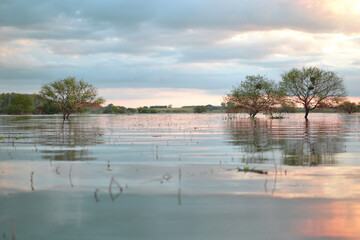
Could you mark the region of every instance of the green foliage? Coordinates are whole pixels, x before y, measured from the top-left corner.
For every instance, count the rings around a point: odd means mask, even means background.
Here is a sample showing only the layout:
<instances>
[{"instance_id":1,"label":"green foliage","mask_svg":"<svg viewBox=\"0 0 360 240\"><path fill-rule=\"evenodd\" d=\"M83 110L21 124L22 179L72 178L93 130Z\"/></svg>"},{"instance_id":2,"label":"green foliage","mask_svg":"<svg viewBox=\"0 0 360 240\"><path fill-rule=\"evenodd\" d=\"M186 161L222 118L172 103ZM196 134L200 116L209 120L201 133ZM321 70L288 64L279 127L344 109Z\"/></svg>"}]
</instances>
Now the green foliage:
<instances>
[{"instance_id":1,"label":"green foliage","mask_svg":"<svg viewBox=\"0 0 360 240\"><path fill-rule=\"evenodd\" d=\"M196 106L193 108L193 112L196 113L202 113L207 112L207 110L205 106Z\"/></svg>"},{"instance_id":2,"label":"green foliage","mask_svg":"<svg viewBox=\"0 0 360 240\"><path fill-rule=\"evenodd\" d=\"M122 114L126 113L126 109L125 107L115 106L112 104L108 104L110 105L107 105L103 111L103 113L108 114Z\"/></svg>"},{"instance_id":3,"label":"green foliage","mask_svg":"<svg viewBox=\"0 0 360 240\"><path fill-rule=\"evenodd\" d=\"M101 97L97 97L97 90L92 85L81 80L77 81L74 77L70 77L65 79L52 82L52 83L45 85L41 88L40 93L41 97L50 102L58 104L63 115L63 120L68 119L70 114L77 113L81 112L88 107L97 107L105 101Z\"/></svg>"},{"instance_id":4,"label":"green foliage","mask_svg":"<svg viewBox=\"0 0 360 240\"><path fill-rule=\"evenodd\" d=\"M14 93L2 93L0 96L0 106L2 110L3 113L4 111L4 109L10 105L12 96L16 94Z\"/></svg>"},{"instance_id":5,"label":"green foliage","mask_svg":"<svg viewBox=\"0 0 360 240\"><path fill-rule=\"evenodd\" d=\"M227 110L225 104L225 103L220 106L215 106L210 104L203 106L206 108L207 112L225 112ZM182 105L181 110L185 110L183 111L179 111L182 112L194 112L194 108L198 107L194 105L190 105L188 106L183 106Z\"/></svg>"},{"instance_id":6,"label":"green foliage","mask_svg":"<svg viewBox=\"0 0 360 240\"><path fill-rule=\"evenodd\" d=\"M156 105L154 106L150 106L150 108L167 108L167 105Z\"/></svg>"},{"instance_id":7,"label":"green foliage","mask_svg":"<svg viewBox=\"0 0 360 240\"><path fill-rule=\"evenodd\" d=\"M255 117L256 114L262 111L270 114L271 115L274 109L280 102L284 95L284 91L279 85L263 76L257 75L258 76L250 75L236 87L229 93L226 100L232 104L227 106L232 106L231 111L235 112L239 111L248 113L251 117Z\"/></svg>"},{"instance_id":8,"label":"green foliage","mask_svg":"<svg viewBox=\"0 0 360 240\"><path fill-rule=\"evenodd\" d=\"M357 107L356 103L347 101L346 101L342 103L338 106L338 108L339 110L345 112L349 114L357 112Z\"/></svg>"},{"instance_id":9,"label":"green foliage","mask_svg":"<svg viewBox=\"0 0 360 240\"><path fill-rule=\"evenodd\" d=\"M238 172L245 172L245 173L249 172L261 174L268 174L268 171L267 170L263 171L265 170L257 170L254 168L250 169L248 166L244 166L244 168L241 168L237 167Z\"/></svg>"},{"instance_id":10,"label":"green foliage","mask_svg":"<svg viewBox=\"0 0 360 240\"><path fill-rule=\"evenodd\" d=\"M206 108L208 112L216 111L220 111L224 109L225 109L222 105L220 106L214 106L210 104L206 105L205 108Z\"/></svg>"},{"instance_id":11,"label":"green foliage","mask_svg":"<svg viewBox=\"0 0 360 240\"><path fill-rule=\"evenodd\" d=\"M36 108L37 112L41 114L53 114L60 113L61 111L59 104L55 102L52 102L44 100L41 104L41 105Z\"/></svg>"},{"instance_id":12,"label":"green foliage","mask_svg":"<svg viewBox=\"0 0 360 240\"><path fill-rule=\"evenodd\" d=\"M301 69L293 68L289 71L282 74L282 80L281 84L288 94L296 99L296 103L302 104L305 110L305 118L307 119L309 112L321 106L329 106L337 101L339 97L342 97L346 96L346 91L343 78L339 77L335 72L322 70L316 67L304 67Z\"/></svg>"},{"instance_id":13,"label":"green foliage","mask_svg":"<svg viewBox=\"0 0 360 240\"><path fill-rule=\"evenodd\" d=\"M148 113L152 114L159 113L159 111L153 108L141 107L140 107L136 110L138 110L138 113L143 114L150 114Z\"/></svg>"},{"instance_id":14,"label":"green foliage","mask_svg":"<svg viewBox=\"0 0 360 240\"><path fill-rule=\"evenodd\" d=\"M127 108L127 112L132 113L136 113L137 111L137 109L135 108Z\"/></svg>"},{"instance_id":15,"label":"green foliage","mask_svg":"<svg viewBox=\"0 0 360 240\"><path fill-rule=\"evenodd\" d=\"M36 108L40 105L42 100L40 96L37 94L31 94L9 93L3 93L1 94L0 95L0 113L11 114L28 114L34 112Z\"/></svg>"},{"instance_id":16,"label":"green foliage","mask_svg":"<svg viewBox=\"0 0 360 240\"><path fill-rule=\"evenodd\" d=\"M271 116L270 119L284 119L284 116L280 115L276 115L278 116Z\"/></svg>"},{"instance_id":17,"label":"green foliage","mask_svg":"<svg viewBox=\"0 0 360 240\"><path fill-rule=\"evenodd\" d=\"M30 95L24 94L12 94L12 95L9 100L9 106L4 109L5 113L8 114L27 114L32 113L33 109L33 103L34 105L33 99Z\"/></svg>"}]
</instances>

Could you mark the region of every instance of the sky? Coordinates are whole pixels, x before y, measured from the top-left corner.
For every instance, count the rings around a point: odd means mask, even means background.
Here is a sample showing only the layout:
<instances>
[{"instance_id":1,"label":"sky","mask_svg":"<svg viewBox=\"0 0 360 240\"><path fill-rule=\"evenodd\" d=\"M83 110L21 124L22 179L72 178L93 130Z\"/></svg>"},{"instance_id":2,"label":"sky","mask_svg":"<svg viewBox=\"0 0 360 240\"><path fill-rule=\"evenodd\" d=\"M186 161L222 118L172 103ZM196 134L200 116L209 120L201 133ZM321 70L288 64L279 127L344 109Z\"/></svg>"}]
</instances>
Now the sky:
<instances>
[{"instance_id":1,"label":"sky","mask_svg":"<svg viewBox=\"0 0 360 240\"><path fill-rule=\"evenodd\" d=\"M212 104L220 105L224 96L249 75L263 75L276 81L281 81L281 74L294 67L315 66L336 72L343 77L349 96L360 97L360 1L354 0L150 0L0 0L0 92L36 93L45 84L71 76L87 81L95 86L108 103L130 107L157 105L171 105L175 106Z\"/></svg>"}]
</instances>

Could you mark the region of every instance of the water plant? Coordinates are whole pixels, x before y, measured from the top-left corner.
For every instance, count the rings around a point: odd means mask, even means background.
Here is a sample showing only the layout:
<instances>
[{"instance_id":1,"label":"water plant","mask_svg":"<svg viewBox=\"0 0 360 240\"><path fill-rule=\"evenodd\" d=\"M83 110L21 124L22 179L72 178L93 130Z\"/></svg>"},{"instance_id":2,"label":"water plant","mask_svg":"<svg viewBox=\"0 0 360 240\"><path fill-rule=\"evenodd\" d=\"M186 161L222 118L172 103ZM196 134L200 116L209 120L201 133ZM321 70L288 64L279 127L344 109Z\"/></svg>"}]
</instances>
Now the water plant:
<instances>
[{"instance_id":1,"label":"water plant","mask_svg":"<svg viewBox=\"0 0 360 240\"><path fill-rule=\"evenodd\" d=\"M277 116L271 116L270 119L284 119L284 116L279 115Z\"/></svg>"},{"instance_id":2,"label":"water plant","mask_svg":"<svg viewBox=\"0 0 360 240\"><path fill-rule=\"evenodd\" d=\"M237 167L238 172L240 172L241 171L247 173L245 172L249 172L261 174L268 174L268 171L266 170L258 170L254 168L251 169L247 166L242 167L244 168Z\"/></svg>"},{"instance_id":3,"label":"water plant","mask_svg":"<svg viewBox=\"0 0 360 240\"><path fill-rule=\"evenodd\" d=\"M96 202L99 202L100 201L97 194L100 190L98 189L96 189L94 193L94 197Z\"/></svg>"},{"instance_id":4,"label":"water plant","mask_svg":"<svg viewBox=\"0 0 360 240\"><path fill-rule=\"evenodd\" d=\"M118 183L114 177L112 177L109 185L109 194L112 201L115 201L120 195L123 191L123 189L119 183ZM118 190L119 191L115 194L113 194L112 190L114 184L117 186Z\"/></svg>"},{"instance_id":5,"label":"water plant","mask_svg":"<svg viewBox=\"0 0 360 240\"><path fill-rule=\"evenodd\" d=\"M35 190L33 184L33 180L34 172L31 172L30 177L31 186L31 190L34 191Z\"/></svg>"}]
</instances>

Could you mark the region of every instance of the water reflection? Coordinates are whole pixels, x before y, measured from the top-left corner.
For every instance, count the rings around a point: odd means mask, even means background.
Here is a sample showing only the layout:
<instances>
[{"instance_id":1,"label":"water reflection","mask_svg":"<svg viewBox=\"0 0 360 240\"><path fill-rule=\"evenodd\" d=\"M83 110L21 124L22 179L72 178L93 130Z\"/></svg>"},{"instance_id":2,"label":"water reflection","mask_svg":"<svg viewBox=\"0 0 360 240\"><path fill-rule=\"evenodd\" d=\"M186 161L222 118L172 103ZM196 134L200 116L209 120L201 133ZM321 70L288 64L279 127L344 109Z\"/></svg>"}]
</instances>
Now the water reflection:
<instances>
[{"instance_id":1,"label":"water reflection","mask_svg":"<svg viewBox=\"0 0 360 240\"><path fill-rule=\"evenodd\" d=\"M272 161L283 164L290 165L311 165L328 164L332 165L337 163L333 154L345 152L346 131L343 120L339 118L332 118L330 119L319 119L312 121L301 121L294 119L279 120L261 119L252 120L248 119L239 119L235 121L229 121L226 126L225 131L228 135L229 142L239 148L241 152L244 152L243 162L250 163L262 163Z\"/></svg>"},{"instance_id":2,"label":"water reflection","mask_svg":"<svg viewBox=\"0 0 360 240\"><path fill-rule=\"evenodd\" d=\"M92 125L87 122L75 121L71 122L63 122L55 127L50 135L45 131L41 131L42 137L39 144L52 146L52 148L41 151L43 155L42 154L42 158L47 159L58 161L69 161L94 160L95 158L91 156L91 151L86 147L105 143L102 137L103 133L100 127Z\"/></svg>"},{"instance_id":3,"label":"water reflection","mask_svg":"<svg viewBox=\"0 0 360 240\"><path fill-rule=\"evenodd\" d=\"M319 203L315 205L309 207L305 210L312 217L299 222L303 226L300 230L298 227L299 234L309 237L325 238L330 239L357 239L360 235L360 206L358 202L352 201L342 202Z\"/></svg>"},{"instance_id":4,"label":"water reflection","mask_svg":"<svg viewBox=\"0 0 360 240\"><path fill-rule=\"evenodd\" d=\"M39 143L45 145L68 147L86 146L100 144L104 142L101 137L103 133L101 128L97 126L97 121L93 122L83 121L73 121L71 122L62 122L59 124L52 126L52 128L47 128L46 127L47 131L40 131L41 137L39 140Z\"/></svg>"},{"instance_id":5,"label":"water reflection","mask_svg":"<svg viewBox=\"0 0 360 240\"><path fill-rule=\"evenodd\" d=\"M44 117L18 118L9 123L10 116L0 117L0 135L5 137L0 143L0 207L0 232L4 239L10 239L16 222L16 239L62 239L112 239L116 236L121 239L182 239L237 239L264 239L265 235L276 239L358 239L360 226L360 168L358 162L340 162L339 153L347 152L346 159L352 154L357 161L359 154L359 115L318 115L307 122L295 115L283 120L250 119L227 120L221 115L201 115L115 116L79 117L64 125L54 117ZM268 163L257 167L269 170L267 175L237 172L235 159L241 156L247 161ZM336 164L338 160L343 166L300 167L272 165L280 162L291 165ZM94 162L57 162L39 161L40 158L54 160L83 160L99 158ZM230 164L226 162L224 156L235 158ZM6 156L12 155L16 161Z\"/></svg>"},{"instance_id":6,"label":"water reflection","mask_svg":"<svg viewBox=\"0 0 360 240\"><path fill-rule=\"evenodd\" d=\"M43 159L59 161L91 160L95 159L90 149L93 146L104 143L102 126L101 122L102 118L86 117L74 117L71 122L64 122L57 116L8 116L0 118L1 127L0 136L3 136L3 147L10 143L13 151L14 150L13 154L19 155L21 153L36 158L40 154ZM33 152L29 152L33 145Z\"/></svg>"},{"instance_id":7,"label":"water reflection","mask_svg":"<svg viewBox=\"0 0 360 240\"><path fill-rule=\"evenodd\" d=\"M63 122L60 116L22 116L18 117L6 116L0 117L0 128L1 144L0 159L31 160L42 159L58 161L73 161L101 159L108 160L137 162L154 160L161 161L178 162L180 157L182 161L208 163L226 163L228 156L233 163L237 160L244 163L257 163L299 165L339 164L350 158L349 154L358 153L359 129L359 115L321 114L313 114L311 119L307 122L303 120L303 116L295 114L281 120L270 120L262 117L254 121L247 118L242 118L235 120L230 120L223 115L213 114L196 115L186 114L182 115L132 115L110 116L99 115L89 116L74 116L70 122ZM348 155L342 155L343 159L338 156L346 150Z\"/></svg>"},{"instance_id":8,"label":"water reflection","mask_svg":"<svg viewBox=\"0 0 360 240\"><path fill-rule=\"evenodd\" d=\"M86 149L82 149L78 150L79 149L74 149L72 150L47 150L41 151L43 160L44 159L58 161L75 161L90 160L94 160L97 158L91 157L91 151L90 151Z\"/></svg>"}]
</instances>

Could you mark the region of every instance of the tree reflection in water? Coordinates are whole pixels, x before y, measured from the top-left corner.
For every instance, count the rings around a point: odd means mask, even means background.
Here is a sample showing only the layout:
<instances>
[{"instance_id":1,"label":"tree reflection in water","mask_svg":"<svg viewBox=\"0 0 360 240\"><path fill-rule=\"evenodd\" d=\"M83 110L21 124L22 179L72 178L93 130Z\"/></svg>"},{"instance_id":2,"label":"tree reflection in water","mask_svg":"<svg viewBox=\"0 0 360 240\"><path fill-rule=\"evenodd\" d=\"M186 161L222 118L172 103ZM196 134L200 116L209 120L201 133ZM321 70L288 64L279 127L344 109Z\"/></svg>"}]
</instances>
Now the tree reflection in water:
<instances>
[{"instance_id":1,"label":"tree reflection in water","mask_svg":"<svg viewBox=\"0 0 360 240\"><path fill-rule=\"evenodd\" d=\"M332 165L337 163L334 158L334 154L344 152L345 150L345 130L340 119L328 119L309 121L300 121L292 119L273 120L260 118L255 120L241 118L236 120L228 122L225 131L228 136L230 143L240 148L240 151L244 153L244 157L241 161L245 163L270 163L290 165L312 165L327 164Z\"/></svg>"},{"instance_id":2,"label":"tree reflection in water","mask_svg":"<svg viewBox=\"0 0 360 240\"><path fill-rule=\"evenodd\" d=\"M68 122L62 122L54 125L51 132L41 131L41 137L39 140L39 145L51 146L51 149L41 150L42 158L50 160L61 161L74 161L91 160L95 160L95 158L91 156L91 151L86 147L93 146L99 144L103 144L104 140L102 137L103 133L100 127L97 127L93 121L91 125L88 122L76 121L76 117L74 121Z\"/></svg>"}]
</instances>

